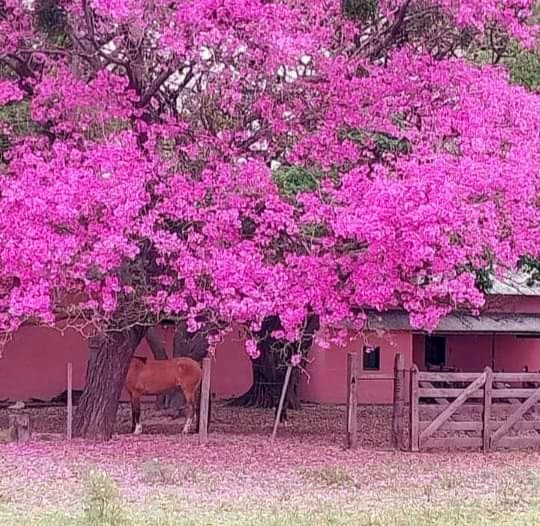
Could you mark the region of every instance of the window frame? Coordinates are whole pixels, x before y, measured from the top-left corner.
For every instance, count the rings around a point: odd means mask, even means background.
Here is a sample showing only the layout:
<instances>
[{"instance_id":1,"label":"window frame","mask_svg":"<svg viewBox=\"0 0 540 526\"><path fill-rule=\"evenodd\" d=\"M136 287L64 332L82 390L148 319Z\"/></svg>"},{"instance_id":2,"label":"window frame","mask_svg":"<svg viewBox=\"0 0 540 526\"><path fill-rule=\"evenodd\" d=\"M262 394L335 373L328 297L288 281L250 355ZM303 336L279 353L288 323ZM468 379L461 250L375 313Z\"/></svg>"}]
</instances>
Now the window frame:
<instances>
[{"instance_id":1,"label":"window frame","mask_svg":"<svg viewBox=\"0 0 540 526\"><path fill-rule=\"evenodd\" d=\"M371 371L381 371L381 350L380 346L376 345L364 345L362 352L362 370L370 372ZM376 366L372 367L366 367L367 362L371 356L375 356ZM372 351L368 353L368 349L372 349Z\"/></svg>"}]
</instances>

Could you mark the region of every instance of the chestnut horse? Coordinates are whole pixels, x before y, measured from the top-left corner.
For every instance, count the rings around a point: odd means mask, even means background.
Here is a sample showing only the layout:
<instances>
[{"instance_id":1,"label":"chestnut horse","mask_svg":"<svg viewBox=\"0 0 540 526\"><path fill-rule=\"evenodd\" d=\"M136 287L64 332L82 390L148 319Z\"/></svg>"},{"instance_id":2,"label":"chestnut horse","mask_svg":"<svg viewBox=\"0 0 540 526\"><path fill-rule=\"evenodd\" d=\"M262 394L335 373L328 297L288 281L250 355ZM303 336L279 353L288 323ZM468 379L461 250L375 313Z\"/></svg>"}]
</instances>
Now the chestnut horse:
<instances>
[{"instance_id":1,"label":"chestnut horse","mask_svg":"<svg viewBox=\"0 0 540 526\"><path fill-rule=\"evenodd\" d=\"M188 433L194 416L194 404L202 376L202 369L196 361L188 357L182 357L165 360L148 361L141 357L136 357L130 364L127 376L126 387L130 397L132 412L132 433L137 434L142 433L141 414L141 395L157 395L173 389L180 389L183 393L186 401L187 411L187 418L183 430L184 434Z\"/></svg>"}]
</instances>

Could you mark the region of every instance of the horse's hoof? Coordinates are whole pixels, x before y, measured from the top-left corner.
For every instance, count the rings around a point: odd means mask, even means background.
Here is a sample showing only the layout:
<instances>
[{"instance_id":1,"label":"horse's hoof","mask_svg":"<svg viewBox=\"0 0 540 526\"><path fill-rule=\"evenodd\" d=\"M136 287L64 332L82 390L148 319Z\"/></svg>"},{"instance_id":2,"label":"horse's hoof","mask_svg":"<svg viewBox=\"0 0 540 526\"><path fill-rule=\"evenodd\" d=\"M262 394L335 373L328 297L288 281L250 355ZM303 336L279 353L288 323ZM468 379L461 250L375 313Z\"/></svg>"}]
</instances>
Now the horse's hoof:
<instances>
[{"instance_id":1,"label":"horse's hoof","mask_svg":"<svg viewBox=\"0 0 540 526\"><path fill-rule=\"evenodd\" d=\"M142 434L142 426L141 424L137 424L133 433L134 435L138 435Z\"/></svg>"}]
</instances>

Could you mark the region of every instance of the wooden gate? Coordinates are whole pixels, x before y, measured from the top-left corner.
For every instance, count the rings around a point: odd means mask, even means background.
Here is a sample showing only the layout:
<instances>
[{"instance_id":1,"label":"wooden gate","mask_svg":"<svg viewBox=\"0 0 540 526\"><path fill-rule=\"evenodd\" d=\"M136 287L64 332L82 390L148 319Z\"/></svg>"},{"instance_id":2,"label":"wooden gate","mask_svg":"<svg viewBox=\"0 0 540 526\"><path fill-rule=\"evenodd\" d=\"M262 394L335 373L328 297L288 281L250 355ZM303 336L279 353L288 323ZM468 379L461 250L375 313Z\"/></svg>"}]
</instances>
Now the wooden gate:
<instances>
[{"instance_id":1,"label":"wooden gate","mask_svg":"<svg viewBox=\"0 0 540 526\"><path fill-rule=\"evenodd\" d=\"M420 372L415 365L410 372L409 449L413 451L429 448L444 447L449 448L480 447L485 451L500 447L540 447L540 415L536 414L540 398L540 373L495 373L488 367L481 373Z\"/></svg>"}]
</instances>

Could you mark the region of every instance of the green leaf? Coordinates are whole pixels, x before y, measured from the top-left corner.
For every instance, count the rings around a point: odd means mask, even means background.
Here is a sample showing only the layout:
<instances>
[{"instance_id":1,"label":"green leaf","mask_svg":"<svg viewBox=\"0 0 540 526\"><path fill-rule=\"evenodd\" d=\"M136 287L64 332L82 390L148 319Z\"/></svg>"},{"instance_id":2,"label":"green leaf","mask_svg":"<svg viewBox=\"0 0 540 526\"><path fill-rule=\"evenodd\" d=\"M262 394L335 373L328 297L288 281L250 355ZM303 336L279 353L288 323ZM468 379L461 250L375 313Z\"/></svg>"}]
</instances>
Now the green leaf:
<instances>
[{"instance_id":1,"label":"green leaf","mask_svg":"<svg viewBox=\"0 0 540 526\"><path fill-rule=\"evenodd\" d=\"M282 194L287 197L294 198L298 193L305 192L311 192L317 189L323 177L323 173L313 169L308 169L296 166L282 167L276 170L273 175L273 179Z\"/></svg>"}]
</instances>

